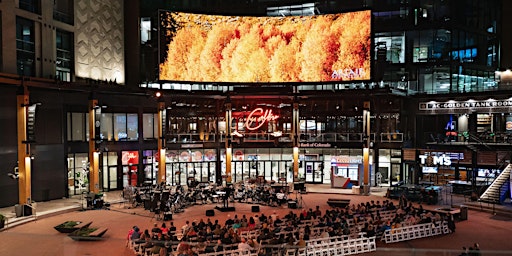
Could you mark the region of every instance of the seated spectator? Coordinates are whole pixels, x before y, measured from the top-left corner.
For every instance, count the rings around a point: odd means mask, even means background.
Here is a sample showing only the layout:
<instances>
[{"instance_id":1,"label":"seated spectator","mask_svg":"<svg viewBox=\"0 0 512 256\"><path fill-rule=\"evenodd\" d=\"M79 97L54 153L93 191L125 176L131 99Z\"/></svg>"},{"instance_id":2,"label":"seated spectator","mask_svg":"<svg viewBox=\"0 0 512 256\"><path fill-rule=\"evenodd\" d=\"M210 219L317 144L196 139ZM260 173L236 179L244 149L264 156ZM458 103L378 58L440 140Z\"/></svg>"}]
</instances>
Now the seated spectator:
<instances>
[{"instance_id":1,"label":"seated spectator","mask_svg":"<svg viewBox=\"0 0 512 256\"><path fill-rule=\"evenodd\" d=\"M176 251L177 251L177 255L187 255L188 252L190 248L190 245L184 241L181 241L178 245Z\"/></svg>"},{"instance_id":2,"label":"seated spectator","mask_svg":"<svg viewBox=\"0 0 512 256\"><path fill-rule=\"evenodd\" d=\"M141 234L139 229L136 225L133 229L133 232L130 238L130 240L135 241L140 239Z\"/></svg>"},{"instance_id":3,"label":"seated spectator","mask_svg":"<svg viewBox=\"0 0 512 256\"><path fill-rule=\"evenodd\" d=\"M145 229L143 233L141 234L139 240L135 242L138 243L145 243L152 238L151 237L151 236L148 229Z\"/></svg>"},{"instance_id":4,"label":"seated spectator","mask_svg":"<svg viewBox=\"0 0 512 256\"><path fill-rule=\"evenodd\" d=\"M253 248L259 248L259 244L258 243L255 239L249 238L247 242L247 244L248 244Z\"/></svg>"},{"instance_id":5,"label":"seated spectator","mask_svg":"<svg viewBox=\"0 0 512 256\"><path fill-rule=\"evenodd\" d=\"M132 235L133 234L135 229L137 226L133 226L129 231L127 235L126 241L127 239L126 246L128 246Z\"/></svg>"},{"instance_id":6,"label":"seated spectator","mask_svg":"<svg viewBox=\"0 0 512 256\"><path fill-rule=\"evenodd\" d=\"M253 248L249 245L244 237L243 238L242 236L241 241L238 245L238 250L241 251L247 251L252 249Z\"/></svg>"},{"instance_id":7,"label":"seated spectator","mask_svg":"<svg viewBox=\"0 0 512 256\"><path fill-rule=\"evenodd\" d=\"M296 246L301 247L306 247L306 243L304 238L303 237L299 238L299 239L296 244Z\"/></svg>"},{"instance_id":8,"label":"seated spectator","mask_svg":"<svg viewBox=\"0 0 512 256\"><path fill-rule=\"evenodd\" d=\"M161 225L160 230L161 228L161 233L165 234L167 235L169 231L169 230L166 226L165 222L164 221Z\"/></svg>"}]
</instances>

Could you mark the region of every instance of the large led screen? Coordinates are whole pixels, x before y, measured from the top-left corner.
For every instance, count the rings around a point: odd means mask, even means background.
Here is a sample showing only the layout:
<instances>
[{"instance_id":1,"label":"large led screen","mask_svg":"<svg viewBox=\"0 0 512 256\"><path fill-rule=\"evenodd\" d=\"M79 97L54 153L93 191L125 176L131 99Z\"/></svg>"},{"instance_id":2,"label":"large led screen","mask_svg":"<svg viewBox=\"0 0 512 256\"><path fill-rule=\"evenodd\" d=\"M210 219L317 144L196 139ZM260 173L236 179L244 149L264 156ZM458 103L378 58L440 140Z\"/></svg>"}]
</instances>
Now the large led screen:
<instances>
[{"instance_id":1,"label":"large led screen","mask_svg":"<svg viewBox=\"0 0 512 256\"><path fill-rule=\"evenodd\" d=\"M171 12L161 13L162 35L166 37L160 42L165 42L162 47L159 80L192 82L267 83L310 82L333 82L363 80L370 80L371 18L371 11L359 11L347 13L311 16L257 17L221 16Z\"/></svg>"}]
</instances>

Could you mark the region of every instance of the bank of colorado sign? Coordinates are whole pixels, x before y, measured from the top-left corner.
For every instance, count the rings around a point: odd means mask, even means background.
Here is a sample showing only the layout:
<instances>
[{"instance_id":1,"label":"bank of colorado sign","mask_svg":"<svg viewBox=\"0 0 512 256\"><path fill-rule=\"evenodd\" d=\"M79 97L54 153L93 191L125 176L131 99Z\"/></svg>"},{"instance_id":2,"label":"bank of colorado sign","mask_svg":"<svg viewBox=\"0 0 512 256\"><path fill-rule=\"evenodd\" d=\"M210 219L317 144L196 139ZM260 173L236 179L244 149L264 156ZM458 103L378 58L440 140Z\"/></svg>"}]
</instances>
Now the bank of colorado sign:
<instances>
[{"instance_id":1,"label":"bank of colorado sign","mask_svg":"<svg viewBox=\"0 0 512 256\"><path fill-rule=\"evenodd\" d=\"M481 100L455 101L453 100L445 102L437 102L433 101L429 102L423 102L419 103L419 110L433 110L456 109L482 109L497 108L508 107L512 108L512 97L511 99L499 100Z\"/></svg>"}]
</instances>

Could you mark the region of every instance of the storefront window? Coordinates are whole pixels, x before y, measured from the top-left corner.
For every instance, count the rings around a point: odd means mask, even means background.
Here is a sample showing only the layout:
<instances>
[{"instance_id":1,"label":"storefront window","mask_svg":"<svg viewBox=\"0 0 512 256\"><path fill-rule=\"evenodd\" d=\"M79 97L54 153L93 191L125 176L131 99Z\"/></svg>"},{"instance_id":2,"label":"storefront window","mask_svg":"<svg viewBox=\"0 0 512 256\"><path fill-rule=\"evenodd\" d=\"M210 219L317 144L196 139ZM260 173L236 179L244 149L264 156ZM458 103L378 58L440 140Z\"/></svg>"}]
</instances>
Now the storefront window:
<instances>
[{"instance_id":1,"label":"storefront window","mask_svg":"<svg viewBox=\"0 0 512 256\"><path fill-rule=\"evenodd\" d=\"M68 154L67 162L68 170L68 181L69 193L72 195L76 195L80 194L85 191L88 191L89 181L88 176L89 172L89 168L88 153L78 153L76 154Z\"/></svg>"},{"instance_id":2,"label":"storefront window","mask_svg":"<svg viewBox=\"0 0 512 256\"><path fill-rule=\"evenodd\" d=\"M139 156L139 152L137 151L122 151L123 179L123 187L130 186L137 186L138 184L138 172Z\"/></svg>"},{"instance_id":3,"label":"storefront window","mask_svg":"<svg viewBox=\"0 0 512 256\"><path fill-rule=\"evenodd\" d=\"M154 150L146 150L144 151L143 152L143 157L144 179L144 183L147 184L156 184L158 172L158 160L159 156L156 155L158 151Z\"/></svg>"}]
</instances>

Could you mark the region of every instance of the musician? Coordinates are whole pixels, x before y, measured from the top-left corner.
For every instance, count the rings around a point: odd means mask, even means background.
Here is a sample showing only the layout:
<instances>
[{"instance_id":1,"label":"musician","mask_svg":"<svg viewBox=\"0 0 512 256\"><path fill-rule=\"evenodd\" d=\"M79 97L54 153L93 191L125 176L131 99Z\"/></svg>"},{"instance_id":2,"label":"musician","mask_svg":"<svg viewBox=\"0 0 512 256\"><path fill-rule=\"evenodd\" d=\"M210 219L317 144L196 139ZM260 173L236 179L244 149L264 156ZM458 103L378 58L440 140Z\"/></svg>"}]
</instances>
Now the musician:
<instances>
[{"instance_id":1,"label":"musician","mask_svg":"<svg viewBox=\"0 0 512 256\"><path fill-rule=\"evenodd\" d=\"M276 199L278 206L280 206L284 203L286 202L286 194L285 194L280 191L277 193L276 194Z\"/></svg>"}]
</instances>

